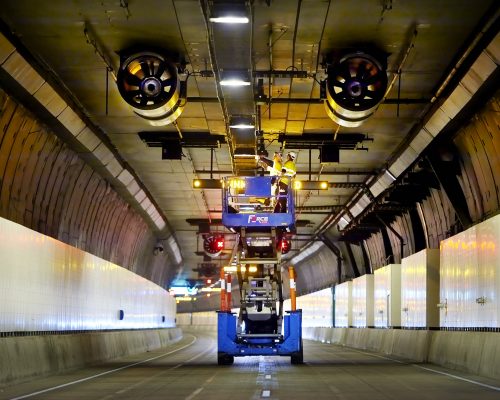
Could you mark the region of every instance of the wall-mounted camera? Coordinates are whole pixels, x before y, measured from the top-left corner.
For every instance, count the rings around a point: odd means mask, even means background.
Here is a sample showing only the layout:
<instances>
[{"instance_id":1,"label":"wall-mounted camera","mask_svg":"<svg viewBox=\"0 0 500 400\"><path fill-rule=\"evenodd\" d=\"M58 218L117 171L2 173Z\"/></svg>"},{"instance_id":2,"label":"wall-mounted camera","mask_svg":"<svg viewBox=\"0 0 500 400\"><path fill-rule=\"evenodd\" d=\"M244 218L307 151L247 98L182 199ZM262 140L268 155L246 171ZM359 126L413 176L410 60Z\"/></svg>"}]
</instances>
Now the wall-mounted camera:
<instances>
[{"instance_id":1,"label":"wall-mounted camera","mask_svg":"<svg viewBox=\"0 0 500 400\"><path fill-rule=\"evenodd\" d=\"M155 256L163 254L164 250L164 247L162 243L160 242L156 242L158 243L154 246L153 253Z\"/></svg>"}]
</instances>

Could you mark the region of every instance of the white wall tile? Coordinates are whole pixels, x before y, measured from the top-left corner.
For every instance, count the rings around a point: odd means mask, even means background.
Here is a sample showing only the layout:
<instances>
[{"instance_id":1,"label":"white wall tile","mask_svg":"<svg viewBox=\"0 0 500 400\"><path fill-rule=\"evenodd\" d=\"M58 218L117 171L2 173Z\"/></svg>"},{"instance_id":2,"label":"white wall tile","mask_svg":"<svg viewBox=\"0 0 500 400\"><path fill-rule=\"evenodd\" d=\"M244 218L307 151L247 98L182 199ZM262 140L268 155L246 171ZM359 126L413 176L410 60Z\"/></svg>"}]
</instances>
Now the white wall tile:
<instances>
[{"instance_id":1,"label":"white wall tile","mask_svg":"<svg viewBox=\"0 0 500 400\"><path fill-rule=\"evenodd\" d=\"M352 281L348 281L335 286L335 327L347 327L352 326Z\"/></svg>"},{"instance_id":2,"label":"white wall tile","mask_svg":"<svg viewBox=\"0 0 500 400\"><path fill-rule=\"evenodd\" d=\"M175 314L176 306L174 298L164 289L124 268L0 217L0 253L2 257L0 270L0 331L32 331L151 328L175 326ZM124 320L120 321L118 317L119 310L123 310L125 315Z\"/></svg>"},{"instance_id":3,"label":"white wall tile","mask_svg":"<svg viewBox=\"0 0 500 400\"><path fill-rule=\"evenodd\" d=\"M366 274L352 280L352 326L357 327L370 327L374 326L374 276L370 274Z\"/></svg>"},{"instance_id":4,"label":"white wall tile","mask_svg":"<svg viewBox=\"0 0 500 400\"><path fill-rule=\"evenodd\" d=\"M435 327L439 326L439 313L437 308L437 304L439 300L439 249L425 249L421 251L403 259L401 266L401 326L417 328Z\"/></svg>"},{"instance_id":5,"label":"white wall tile","mask_svg":"<svg viewBox=\"0 0 500 400\"><path fill-rule=\"evenodd\" d=\"M305 295L297 297L297 309L302 309L302 323L303 327L331 327L333 324L333 296L331 288L328 288ZM284 309L289 310L290 308L285 306Z\"/></svg>"},{"instance_id":6,"label":"white wall tile","mask_svg":"<svg viewBox=\"0 0 500 400\"><path fill-rule=\"evenodd\" d=\"M500 243L500 215L496 216L452 237L441 242L441 275L440 302L442 306L440 310L441 326L462 328L477 327L500 327L500 259L498 250Z\"/></svg>"},{"instance_id":7,"label":"white wall tile","mask_svg":"<svg viewBox=\"0 0 500 400\"><path fill-rule=\"evenodd\" d=\"M391 264L376 270L374 274L374 327L401 327L401 264Z\"/></svg>"}]
</instances>

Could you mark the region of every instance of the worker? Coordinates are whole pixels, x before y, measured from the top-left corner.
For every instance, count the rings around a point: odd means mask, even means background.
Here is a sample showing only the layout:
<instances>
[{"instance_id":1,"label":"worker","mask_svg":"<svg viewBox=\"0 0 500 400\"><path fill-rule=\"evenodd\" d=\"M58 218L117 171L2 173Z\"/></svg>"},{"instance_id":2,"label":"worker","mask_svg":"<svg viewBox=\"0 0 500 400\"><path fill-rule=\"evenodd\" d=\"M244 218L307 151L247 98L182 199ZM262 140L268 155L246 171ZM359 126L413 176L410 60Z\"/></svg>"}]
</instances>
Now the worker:
<instances>
[{"instance_id":1,"label":"worker","mask_svg":"<svg viewBox=\"0 0 500 400\"><path fill-rule=\"evenodd\" d=\"M282 172L282 153L281 148L279 151L275 151L274 154L273 159L271 160L265 157L268 155L267 151L263 154L255 157L258 159L258 165L268 172L273 177L271 181L271 190L269 198L261 199L255 199L259 202L266 206L270 206L272 210L275 206L278 193L278 179Z\"/></svg>"},{"instance_id":2,"label":"worker","mask_svg":"<svg viewBox=\"0 0 500 400\"><path fill-rule=\"evenodd\" d=\"M281 150L274 152L273 160L270 160L265 157L268 154L263 154L258 156L258 164L267 171L269 171L271 176L281 175L282 163L282 154Z\"/></svg>"},{"instance_id":3,"label":"worker","mask_svg":"<svg viewBox=\"0 0 500 400\"><path fill-rule=\"evenodd\" d=\"M279 190L279 195L284 197L280 197L277 204L275 208L275 212L281 213L285 213L287 210L286 203L289 185L291 184L291 179L295 178L296 172L296 167L295 162L297 155L295 152L292 151L287 154L287 158L286 162L282 165L282 171L278 186Z\"/></svg>"}]
</instances>

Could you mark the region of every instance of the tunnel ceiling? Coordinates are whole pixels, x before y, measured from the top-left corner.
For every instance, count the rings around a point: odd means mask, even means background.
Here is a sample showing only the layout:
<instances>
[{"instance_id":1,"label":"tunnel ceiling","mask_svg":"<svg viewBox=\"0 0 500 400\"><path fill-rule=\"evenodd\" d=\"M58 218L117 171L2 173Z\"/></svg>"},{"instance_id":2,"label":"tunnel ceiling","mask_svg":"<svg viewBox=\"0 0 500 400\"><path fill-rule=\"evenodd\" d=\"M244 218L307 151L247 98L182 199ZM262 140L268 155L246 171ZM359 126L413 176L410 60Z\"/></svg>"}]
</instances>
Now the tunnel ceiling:
<instances>
[{"instance_id":1,"label":"tunnel ceiling","mask_svg":"<svg viewBox=\"0 0 500 400\"><path fill-rule=\"evenodd\" d=\"M36 62L40 71L55 80L58 88L70 96L95 127L105 133L123 159L137 175L161 210L175 233L183 258L184 272L188 277L203 259L198 233L200 223L212 222L212 230L220 230L221 204L220 192L216 190L192 190L193 178L218 178L235 173L255 174L255 160L232 157L240 149L256 148L255 132L245 135L229 127L230 117L250 114L262 130L265 146L270 154L281 146L298 152L297 166L299 179L325 179L339 184L324 192L300 192L297 197L299 246L305 242L363 191L363 185L379 177L387 166L405 150L421 122L431 110L438 89L478 32L496 2L486 0L437 1L419 0L401 2L368 0L358 1L267 0L241 3L251 22L237 26L226 26L209 22L207 18L228 5L217 1L115 0L89 1L85 0L40 2L21 0L3 0L0 12L4 31L15 37ZM120 53L131 48L141 50L162 49L172 55L181 69L180 79L187 82L187 98L182 112L175 122L165 126L153 126L135 112L121 97L114 79L120 65ZM325 77L324 60L357 50L376 53L387 66L389 90L374 114L358 127L340 126L329 117L321 99L320 83ZM149 146L160 136L180 139L184 143L182 160L162 160L162 147ZM252 86L245 88L227 88L219 85L219 79L231 68L246 71L252 78ZM340 161L333 163L319 163L319 145L330 142L340 148ZM424 172L408 181L424 196L427 184ZM401 206L405 195L394 190L388 199ZM260 77L264 101L256 102ZM364 239L364 235L349 233L355 242ZM380 226L380 219L374 219L366 224Z\"/></svg>"}]
</instances>

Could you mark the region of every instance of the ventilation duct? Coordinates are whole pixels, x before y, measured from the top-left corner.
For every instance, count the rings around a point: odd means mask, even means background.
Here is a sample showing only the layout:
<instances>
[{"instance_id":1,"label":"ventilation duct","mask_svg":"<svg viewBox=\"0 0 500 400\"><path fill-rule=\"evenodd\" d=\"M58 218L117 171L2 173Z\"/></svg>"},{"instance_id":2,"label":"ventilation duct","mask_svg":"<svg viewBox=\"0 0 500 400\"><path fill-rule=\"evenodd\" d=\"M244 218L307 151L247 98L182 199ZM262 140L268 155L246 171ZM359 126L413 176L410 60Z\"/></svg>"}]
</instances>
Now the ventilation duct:
<instances>
[{"instance_id":1,"label":"ventilation duct","mask_svg":"<svg viewBox=\"0 0 500 400\"><path fill-rule=\"evenodd\" d=\"M325 108L330 118L341 126L350 127L355 127L359 126L374 113L378 105L384 97L387 87L386 62L382 63L370 55L362 52L355 52L345 55L336 62L328 66L327 71Z\"/></svg>"},{"instance_id":2,"label":"ventilation duct","mask_svg":"<svg viewBox=\"0 0 500 400\"><path fill-rule=\"evenodd\" d=\"M127 103L132 106L135 113L148 121L152 126L161 126L171 124L180 116L186 103L187 90L185 81L180 81L178 67L171 58L157 52L145 51L136 53L121 58L121 62L117 77L117 83L120 94Z\"/></svg>"}]
</instances>

